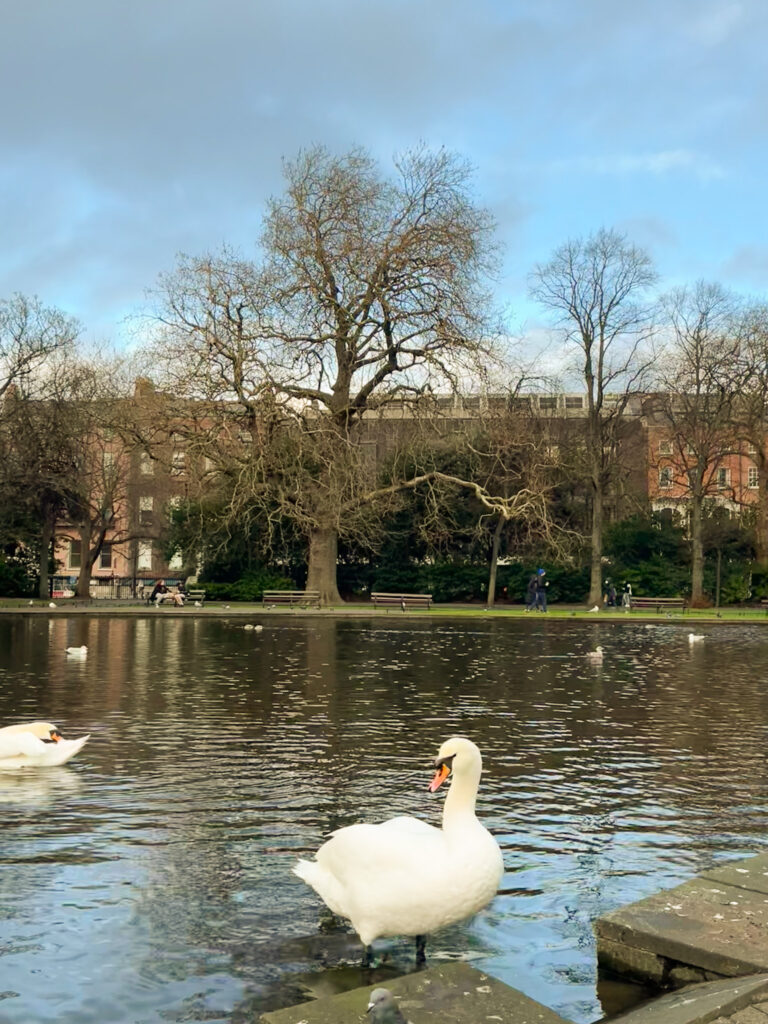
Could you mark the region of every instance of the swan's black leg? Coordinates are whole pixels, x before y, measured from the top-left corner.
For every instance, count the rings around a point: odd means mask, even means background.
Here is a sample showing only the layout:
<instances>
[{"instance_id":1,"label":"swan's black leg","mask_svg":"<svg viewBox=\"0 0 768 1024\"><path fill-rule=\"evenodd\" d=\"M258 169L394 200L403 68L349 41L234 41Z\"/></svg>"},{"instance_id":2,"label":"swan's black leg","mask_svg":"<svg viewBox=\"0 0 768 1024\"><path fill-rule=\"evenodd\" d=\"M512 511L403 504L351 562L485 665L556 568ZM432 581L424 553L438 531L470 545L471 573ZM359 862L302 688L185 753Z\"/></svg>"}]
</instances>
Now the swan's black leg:
<instances>
[{"instance_id":1,"label":"swan's black leg","mask_svg":"<svg viewBox=\"0 0 768 1024\"><path fill-rule=\"evenodd\" d=\"M416 935L416 965L420 967L426 965L426 935Z\"/></svg>"},{"instance_id":2,"label":"swan's black leg","mask_svg":"<svg viewBox=\"0 0 768 1024\"><path fill-rule=\"evenodd\" d=\"M372 946L368 945L364 947L363 957L361 965L363 969L370 969L373 964L373 953Z\"/></svg>"}]
</instances>

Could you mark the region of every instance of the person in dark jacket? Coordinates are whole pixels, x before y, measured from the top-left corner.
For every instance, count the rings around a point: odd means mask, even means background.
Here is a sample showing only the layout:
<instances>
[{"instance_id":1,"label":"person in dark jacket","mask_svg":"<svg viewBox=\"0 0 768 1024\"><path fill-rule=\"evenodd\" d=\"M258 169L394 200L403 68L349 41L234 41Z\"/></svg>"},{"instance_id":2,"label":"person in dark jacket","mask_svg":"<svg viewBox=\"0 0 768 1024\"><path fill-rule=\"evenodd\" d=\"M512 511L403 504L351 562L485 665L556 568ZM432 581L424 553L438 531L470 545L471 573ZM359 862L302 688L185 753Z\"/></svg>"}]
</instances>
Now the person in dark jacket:
<instances>
[{"instance_id":1,"label":"person in dark jacket","mask_svg":"<svg viewBox=\"0 0 768 1024\"><path fill-rule=\"evenodd\" d=\"M544 578L546 574L544 569L538 568L536 576L537 583L536 586L536 598L535 607L543 612L547 612L547 605L546 588L549 584Z\"/></svg>"},{"instance_id":2,"label":"person in dark jacket","mask_svg":"<svg viewBox=\"0 0 768 1024\"><path fill-rule=\"evenodd\" d=\"M534 573L530 578L527 585L526 595L525 597L526 611L532 611L536 605L538 585L538 574Z\"/></svg>"}]
</instances>

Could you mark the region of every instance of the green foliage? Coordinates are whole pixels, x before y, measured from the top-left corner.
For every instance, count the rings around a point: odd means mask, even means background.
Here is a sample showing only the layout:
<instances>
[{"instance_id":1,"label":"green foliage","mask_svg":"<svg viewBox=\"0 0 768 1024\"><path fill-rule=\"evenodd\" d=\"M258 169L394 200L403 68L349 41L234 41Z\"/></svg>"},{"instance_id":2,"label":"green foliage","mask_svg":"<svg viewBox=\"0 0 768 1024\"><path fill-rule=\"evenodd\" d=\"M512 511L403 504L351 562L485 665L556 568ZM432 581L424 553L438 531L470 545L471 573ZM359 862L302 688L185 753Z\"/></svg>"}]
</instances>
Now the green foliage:
<instances>
[{"instance_id":1,"label":"green foliage","mask_svg":"<svg viewBox=\"0 0 768 1024\"><path fill-rule=\"evenodd\" d=\"M288 578L271 570L263 569L245 576L233 582L205 583L206 600L242 602L254 602L262 600L264 590L276 589L295 589L293 582Z\"/></svg>"},{"instance_id":2,"label":"green foliage","mask_svg":"<svg viewBox=\"0 0 768 1024\"><path fill-rule=\"evenodd\" d=\"M5 554L0 557L0 596L7 597L29 597L36 595L37 585L36 567L33 562L21 555L11 555Z\"/></svg>"},{"instance_id":3,"label":"green foliage","mask_svg":"<svg viewBox=\"0 0 768 1024\"><path fill-rule=\"evenodd\" d=\"M635 596L669 597L687 593L690 588L690 556L683 529L676 518L665 514L653 513L648 516L636 516L609 526L605 533L604 554L609 559L605 571L605 578L611 580L620 595L624 583L630 583Z\"/></svg>"}]
</instances>

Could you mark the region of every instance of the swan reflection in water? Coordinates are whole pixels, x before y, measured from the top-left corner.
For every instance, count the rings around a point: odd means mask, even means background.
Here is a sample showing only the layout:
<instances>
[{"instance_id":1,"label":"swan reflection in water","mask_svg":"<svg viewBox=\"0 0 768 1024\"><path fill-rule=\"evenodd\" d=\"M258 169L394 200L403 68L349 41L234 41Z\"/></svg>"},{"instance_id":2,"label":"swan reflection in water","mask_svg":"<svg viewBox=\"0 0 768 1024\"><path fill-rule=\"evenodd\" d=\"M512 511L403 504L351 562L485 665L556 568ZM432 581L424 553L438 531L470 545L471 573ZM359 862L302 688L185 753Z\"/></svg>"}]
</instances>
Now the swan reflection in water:
<instances>
[{"instance_id":1,"label":"swan reflection in water","mask_svg":"<svg viewBox=\"0 0 768 1024\"><path fill-rule=\"evenodd\" d=\"M83 783L81 775L77 772L65 767L54 767L41 771L21 770L0 772L0 807L24 805L32 809L44 807L75 795L82 789Z\"/></svg>"}]
</instances>

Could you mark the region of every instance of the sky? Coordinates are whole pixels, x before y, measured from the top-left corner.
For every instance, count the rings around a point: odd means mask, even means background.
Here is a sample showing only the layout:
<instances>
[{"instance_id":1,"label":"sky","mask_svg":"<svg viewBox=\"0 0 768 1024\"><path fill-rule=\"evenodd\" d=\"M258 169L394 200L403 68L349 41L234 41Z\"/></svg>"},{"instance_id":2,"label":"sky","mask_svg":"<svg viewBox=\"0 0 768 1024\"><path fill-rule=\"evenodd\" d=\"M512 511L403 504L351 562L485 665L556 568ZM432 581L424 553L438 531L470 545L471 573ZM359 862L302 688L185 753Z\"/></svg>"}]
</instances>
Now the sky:
<instances>
[{"instance_id":1,"label":"sky","mask_svg":"<svg viewBox=\"0 0 768 1024\"><path fill-rule=\"evenodd\" d=\"M476 201L493 212L504 259L494 289L517 331L534 335L547 319L528 297L528 274L563 242L608 227L622 232L651 254L665 288L706 279L761 299L768 295L768 223L764 190L768 117L768 4L763 0L646 0L633 4L607 0L129 0L6 0L0 6L0 299L22 291L79 318L85 339L127 345L131 337L130 318L146 307L146 294L161 272L172 270L178 253L199 254L226 244L254 257L266 199L282 190L281 161L318 142L339 153L363 145L389 170L394 155L421 143L455 151L472 162Z\"/></svg>"}]
</instances>

